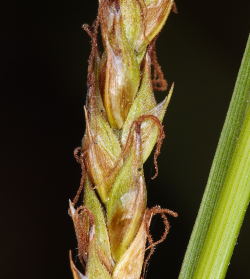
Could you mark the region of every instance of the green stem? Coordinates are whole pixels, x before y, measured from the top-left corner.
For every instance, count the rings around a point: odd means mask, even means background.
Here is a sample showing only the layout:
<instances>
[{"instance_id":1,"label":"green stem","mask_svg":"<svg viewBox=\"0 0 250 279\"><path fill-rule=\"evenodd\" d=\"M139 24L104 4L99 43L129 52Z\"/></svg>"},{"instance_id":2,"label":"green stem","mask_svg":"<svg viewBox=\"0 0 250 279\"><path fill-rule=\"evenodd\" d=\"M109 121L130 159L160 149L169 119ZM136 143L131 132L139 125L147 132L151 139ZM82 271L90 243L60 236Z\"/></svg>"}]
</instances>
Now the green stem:
<instances>
[{"instance_id":1,"label":"green stem","mask_svg":"<svg viewBox=\"0 0 250 279\"><path fill-rule=\"evenodd\" d=\"M230 259L235 241L244 216L249 197L246 192L249 187L245 187L246 185L239 184L239 179L243 179L240 175L243 171L247 170L249 166L244 164L244 170L241 167L239 160L243 160L243 157L238 157L240 151L242 155L248 150L243 151L243 147L238 145L246 142L248 121L249 112L248 105L250 82L250 36L247 45L238 76L230 105L222 132L211 169L207 185L200 208L185 256L180 274L179 279L188 279L193 278L194 273L196 278L224 278L222 277L215 277L214 269L208 264L213 262L216 271L220 270L220 276L226 272L226 267L224 266ZM220 229L220 224L228 225L234 233L233 238L230 237L230 247L225 256L223 251L223 255L218 256L217 252L221 252L218 246L223 232L227 233L230 230ZM228 222L236 222L237 224L230 223L228 224L224 222L226 216L231 216L229 212L225 212L225 216L221 211L228 210L230 207L234 213L231 220L227 219ZM229 202L241 202L240 210L236 215L236 205ZM207 256L208 251L212 251L212 256L216 261L208 260ZM247 203L243 205L243 200L240 200L242 192L244 192L244 198L248 197ZM234 189L237 185L237 191L231 193L230 189ZM249 141L245 146L246 150L249 146ZM212 232L212 228L216 231L216 235L212 235L215 231ZM232 175L235 179L231 181ZM238 182L233 186L230 184ZM203 276L200 272L205 272ZM218 266L219 262L223 265ZM217 257L221 257L219 261ZM235 173L240 171L240 174ZM246 183L250 181L245 180ZM249 134L250 128L248 129ZM244 119L244 124L242 125Z\"/></svg>"},{"instance_id":2,"label":"green stem","mask_svg":"<svg viewBox=\"0 0 250 279\"><path fill-rule=\"evenodd\" d=\"M250 109L248 108L241 131L239 138L222 190L214 212L213 216L201 254L193 278L211 278L215 279L220 278L224 278L228 267L239 232L249 202L250 194Z\"/></svg>"}]
</instances>

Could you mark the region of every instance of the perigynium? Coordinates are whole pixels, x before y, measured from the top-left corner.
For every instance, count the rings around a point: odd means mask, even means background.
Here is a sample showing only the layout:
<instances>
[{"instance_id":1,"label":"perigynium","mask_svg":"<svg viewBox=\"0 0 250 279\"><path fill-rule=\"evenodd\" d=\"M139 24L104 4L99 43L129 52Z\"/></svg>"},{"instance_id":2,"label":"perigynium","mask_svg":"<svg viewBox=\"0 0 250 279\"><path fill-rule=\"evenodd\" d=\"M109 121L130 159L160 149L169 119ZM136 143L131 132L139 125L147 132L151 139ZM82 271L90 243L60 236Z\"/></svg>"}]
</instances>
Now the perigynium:
<instances>
[{"instance_id":1,"label":"perigynium","mask_svg":"<svg viewBox=\"0 0 250 279\"><path fill-rule=\"evenodd\" d=\"M92 49L89 60L88 77L88 91L85 109L86 129L82 142L82 146L75 150L75 156L82 168L81 186L74 201L70 203L70 214L73 220L78 243L78 256L85 271L85 276L76 268L70 255L71 268L75 279L83 278L92 279L138 279L144 277L148 260L153 252L156 245L165 239L169 229L169 224L165 213L176 217L177 214L167 209L162 209L158 206L147 210L147 192L143 170L143 165L157 143L154 158L156 173L154 177L158 174L157 159L164 136L162 122L173 91L173 85L168 95L161 103L157 104L154 96L153 89L166 90L167 84L157 60L155 50L155 42L171 10L177 11L173 0L100 0L97 18L91 27L87 25L83 26L91 38ZM154 214L161 214L165 225L165 232L159 241L154 242L149 230L151 220ZM75 207L84 184L84 195L83 206ZM101 52L97 38L100 27L104 52ZM152 66L154 70L152 79L151 70ZM149 249L146 259L144 254Z\"/></svg>"}]
</instances>

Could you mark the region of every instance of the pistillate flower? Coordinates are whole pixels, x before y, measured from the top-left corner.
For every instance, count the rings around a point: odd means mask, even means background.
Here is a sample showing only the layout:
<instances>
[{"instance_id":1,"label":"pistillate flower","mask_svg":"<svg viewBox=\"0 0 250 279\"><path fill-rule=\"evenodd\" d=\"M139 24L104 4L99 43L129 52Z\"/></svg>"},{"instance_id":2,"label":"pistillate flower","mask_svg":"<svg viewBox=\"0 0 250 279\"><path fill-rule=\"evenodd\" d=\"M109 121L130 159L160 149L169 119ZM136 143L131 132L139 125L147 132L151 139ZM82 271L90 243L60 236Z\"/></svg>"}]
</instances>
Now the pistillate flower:
<instances>
[{"instance_id":1,"label":"pistillate flower","mask_svg":"<svg viewBox=\"0 0 250 279\"><path fill-rule=\"evenodd\" d=\"M167 84L157 60L155 50L155 41L171 10L177 10L173 0L99 0L98 16L91 27L87 25L83 26L91 37L92 47L89 61L88 78L88 91L85 109L86 129L82 142L82 146L75 150L75 156L82 168L82 176L80 188L74 201L70 203L69 212L74 223L78 244L78 256L85 271L85 276L75 266L70 252L70 263L74 279L139 279L144 277L148 260L153 252L156 245L165 239L169 229L169 224L165 214L170 214L176 218L177 214L169 210L158 207L147 209L147 193L143 169L143 165L156 144L154 160L156 171L155 177L158 173L157 159L164 136L162 122L173 91L173 85L167 97L158 105L155 99L153 89L166 90ZM165 225L165 231L161 239L154 242L149 230L152 217L156 214L161 214ZM103 52L101 53L97 37L98 29L101 28L103 47ZM84 187L84 203L77 208L76 204ZM149 250L146 259L144 253ZM151 72L153 66L153 79Z\"/></svg>"}]
</instances>

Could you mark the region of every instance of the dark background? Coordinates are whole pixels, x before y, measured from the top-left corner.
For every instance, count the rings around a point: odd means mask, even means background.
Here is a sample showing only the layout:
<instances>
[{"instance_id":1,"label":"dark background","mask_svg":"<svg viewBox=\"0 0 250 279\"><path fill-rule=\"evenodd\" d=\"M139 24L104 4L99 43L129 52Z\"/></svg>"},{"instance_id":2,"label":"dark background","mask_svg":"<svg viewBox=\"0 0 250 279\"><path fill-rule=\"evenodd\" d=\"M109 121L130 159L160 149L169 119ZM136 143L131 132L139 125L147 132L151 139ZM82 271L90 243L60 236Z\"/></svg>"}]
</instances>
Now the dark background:
<instances>
[{"instance_id":1,"label":"dark background","mask_svg":"<svg viewBox=\"0 0 250 279\"><path fill-rule=\"evenodd\" d=\"M80 168L73 156L73 151L80 143L85 129L83 110L86 91L87 60L90 52L89 36L80 28L83 23L92 23L97 12L98 1L5 1L0 10L1 36L1 111L1 167L0 172L1 194L0 198L1 212L0 238L1 248L1 278L54 278L67 279L72 278L68 258L68 252L71 248L76 256L77 245L72 221L68 215L68 198L73 199L79 185L80 177ZM245 0L189 1L177 0L178 15L171 14L157 42L158 58L168 83L175 82L174 94L164 120L166 136L159 159L159 176L153 181L149 181L150 173L153 168L152 156L145 165L148 187L148 206L152 206L158 204L178 212L179 218L169 218L172 226L167 240L159 246L151 259L147 278L177 278L206 183L220 133L225 117L250 29L250 2ZM250 278L249 258L250 244L249 238L250 230L249 213L247 213L226 278ZM160 219L156 219L153 229L154 238L159 237L163 229ZM157 99L161 101L167 93L156 92Z\"/></svg>"}]
</instances>

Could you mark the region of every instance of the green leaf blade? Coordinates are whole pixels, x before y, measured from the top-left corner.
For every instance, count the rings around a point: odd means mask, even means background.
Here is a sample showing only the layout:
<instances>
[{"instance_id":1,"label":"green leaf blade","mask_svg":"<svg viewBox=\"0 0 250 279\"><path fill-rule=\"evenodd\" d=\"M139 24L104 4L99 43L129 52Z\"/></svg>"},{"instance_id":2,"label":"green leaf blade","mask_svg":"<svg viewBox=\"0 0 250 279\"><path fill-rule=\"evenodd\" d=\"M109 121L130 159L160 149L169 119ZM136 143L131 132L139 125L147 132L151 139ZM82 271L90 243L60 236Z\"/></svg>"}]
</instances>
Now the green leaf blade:
<instances>
[{"instance_id":1,"label":"green leaf blade","mask_svg":"<svg viewBox=\"0 0 250 279\"><path fill-rule=\"evenodd\" d=\"M226 178L235 149L243 121L248 105L250 82L250 38L249 36L245 52L239 72L234 91L227 115L216 152L209 176L206 189L202 201L198 214L184 259L179 277L179 279L186 279L193 278L197 264L199 260L201 253L209 228L210 223L223 186Z\"/></svg>"},{"instance_id":2,"label":"green leaf blade","mask_svg":"<svg viewBox=\"0 0 250 279\"><path fill-rule=\"evenodd\" d=\"M228 267L242 222L249 202L250 192L250 111L249 107L248 109L236 148L225 181L224 185L219 198L217 204L207 235L195 273L193 278L224 278Z\"/></svg>"}]
</instances>

